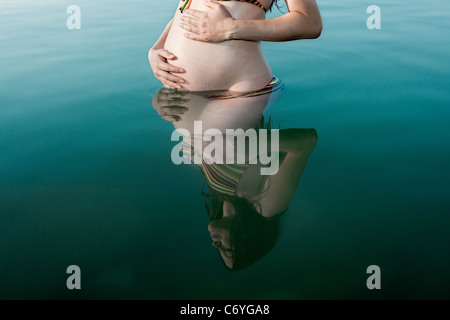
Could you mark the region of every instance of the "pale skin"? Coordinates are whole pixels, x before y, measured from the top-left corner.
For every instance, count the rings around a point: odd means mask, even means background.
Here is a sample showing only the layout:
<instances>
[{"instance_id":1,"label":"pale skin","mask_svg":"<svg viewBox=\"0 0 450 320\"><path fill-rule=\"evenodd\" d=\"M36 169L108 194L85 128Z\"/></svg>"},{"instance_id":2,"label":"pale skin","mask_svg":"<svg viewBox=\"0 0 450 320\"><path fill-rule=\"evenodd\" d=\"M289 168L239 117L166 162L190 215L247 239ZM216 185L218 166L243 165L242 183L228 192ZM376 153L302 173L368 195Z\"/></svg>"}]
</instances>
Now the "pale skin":
<instances>
[{"instance_id":1,"label":"pale skin","mask_svg":"<svg viewBox=\"0 0 450 320\"><path fill-rule=\"evenodd\" d=\"M260 175L260 164L250 165L246 171L240 179L236 192L237 197L247 198L255 204L255 209L264 217L272 217L287 209L294 195L310 155L313 151L317 142L317 132L313 129L284 129L279 131L279 150L284 152L278 172L266 179ZM268 95L250 98L241 98L226 100L213 100L191 93L184 93L172 90L161 89L153 99L153 106L164 119L173 123L175 128L185 128L193 133L193 121L202 121L203 129L212 128L218 128L222 131L230 128L246 130L255 127L262 115L268 101ZM218 249L224 262L230 269L233 265L233 259L230 241L230 231L236 211L230 203L225 201L223 205L223 217L210 223L208 227L214 246Z\"/></svg>"},{"instance_id":2,"label":"pale skin","mask_svg":"<svg viewBox=\"0 0 450 320\"><path fill-rule=\"evenodd\" d=\"M320 36L322 29L322 20L315 0L285 0L289 12L279 17L271 19L260 19L248 20L234 19L227 8L221 3L213 0L193 0L197 1L203 1L206 11L191 9L185 11L179 25L185 32L184 36L188 39L200 42L213 43L220 43L237 40L255 41L268 41L277 42L304 39L314 39ZM178 58L172 53L164 49L164 43L173 24L173 19L168 24L158 40L149 52L149 62L156 77L166 88L182 89L185 82L182 75L187 71L173 65Z\"/></svg>"},{"instance_id":3,"label":"pale skin","mask_svg":"<svg viewBox=\"0 0 450 320\"><path fill-rule=\"evenodd\" d=\"M286 209L295 193L297 187L310 155L314 149L317 142L317 132L313 129L281 129L279 133L279 151L286 153L281 160L278 172L266 179L260 173L260 164L250 166L241 178L236 193L239 197L247 198L258 204L257 209L264 217L270 217ZM269 97L263 95L255 98L241 98L226 100L217 100L209 99L190 93L181 93L173 91L161 91L154 97L152 105L165 120L172 122L175 128L183 128L193 132L193 121L202 121L203 130L210 128L220 128L223 132L227 129L241 129L245 131L255 126L262 115ZM264 187L264 196L259 195L261 190L255 190L256 186L261 186L261 180L265 180ZM232 215L232 207L224 208L224 215ZM223 122L228 119L222 128L217 126Z\"/></svg>"}]
</instances>

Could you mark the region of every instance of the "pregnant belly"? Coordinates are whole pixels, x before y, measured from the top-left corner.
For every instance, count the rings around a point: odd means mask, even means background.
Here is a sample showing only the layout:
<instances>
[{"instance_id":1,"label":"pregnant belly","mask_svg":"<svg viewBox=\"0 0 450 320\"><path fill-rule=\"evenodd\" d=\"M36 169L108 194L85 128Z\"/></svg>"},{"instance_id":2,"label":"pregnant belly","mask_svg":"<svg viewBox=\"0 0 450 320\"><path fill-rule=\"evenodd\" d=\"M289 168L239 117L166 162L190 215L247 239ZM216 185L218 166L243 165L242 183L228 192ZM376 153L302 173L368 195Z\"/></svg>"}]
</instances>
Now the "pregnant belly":
<instances>
[{"instance_id":1,"label":"pregnant belly","mask_svg":"<svg viewBox=\"0 0 450 320\"><path fill-rule=\"evenodd\" d=\"M266 60L263 55L260 43L256 42L234 40L221 43L207 43L195 41L188 39L184 36L185 30L179 27L176 17L166 40L165 49L174 54L178 59L170 63L175 66L182 68L187 72L180 75L187 81L183 85L187 91L226 91L247 92L262 89L272 78L272 72Z\"/></svg>"}]
</instances>

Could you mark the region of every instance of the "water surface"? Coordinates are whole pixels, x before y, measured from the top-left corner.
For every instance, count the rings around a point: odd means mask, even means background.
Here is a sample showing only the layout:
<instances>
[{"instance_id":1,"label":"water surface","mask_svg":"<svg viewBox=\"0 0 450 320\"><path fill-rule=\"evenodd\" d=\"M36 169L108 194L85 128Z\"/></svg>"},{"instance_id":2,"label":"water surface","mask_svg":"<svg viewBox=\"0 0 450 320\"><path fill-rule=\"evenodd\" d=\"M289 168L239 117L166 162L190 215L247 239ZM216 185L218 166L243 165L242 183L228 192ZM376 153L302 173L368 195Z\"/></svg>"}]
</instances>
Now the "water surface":
<instances>
[{"instance_id":1,"label":"water surface","mask_svg":"<svg viewBox=\"0 0 450 320\"><path fill-rule=\"evenodd\" d=\"M366 23L368 2L319 0L325 28L320 39L263 45L274 73L286 83L284 93L265 113L282 128L315 128L320 139L310 158L295 195L282 222L281 234L274 248L259 262L237 273L226 269L210 240L202 190L204 180L196 166L176 166L170 161L172 124L162 120L152 106L152 98L161 87L148 68L147 53L176 8L177 1L78 1L82 11L82 30L71 31L66 28L68 2L3 0L0 5L0 264L0 298L65 298L222 299L449 298L449 219L450 137L448 126L450 98L449 21L450 4L442 1L377 1L382 10L382 30L367 30ZM76 263L82 270L82 291L72 292L66 289L66 267ZM382 269L382 291L369 291L366 287L366 268L374 263ZM282 15L276 8L270 16Z\"/></svg>"}]
</instances>

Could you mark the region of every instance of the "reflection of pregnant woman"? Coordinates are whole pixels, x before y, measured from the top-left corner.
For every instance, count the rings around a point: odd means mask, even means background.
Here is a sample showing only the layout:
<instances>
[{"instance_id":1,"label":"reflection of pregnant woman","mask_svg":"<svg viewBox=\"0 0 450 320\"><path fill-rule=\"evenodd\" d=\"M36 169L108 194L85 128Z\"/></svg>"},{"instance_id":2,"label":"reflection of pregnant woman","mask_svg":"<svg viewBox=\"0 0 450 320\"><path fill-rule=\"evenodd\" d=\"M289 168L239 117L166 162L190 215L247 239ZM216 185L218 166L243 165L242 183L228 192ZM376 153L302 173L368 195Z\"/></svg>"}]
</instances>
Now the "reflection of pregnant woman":
<instances>
[{"instance_id":1,"label":"reflection of pregnant woman","mask_svg":"<svg viewBox=\"0 0 450 320\"><path fill-rule=\"evenodd\" d=\"M289 12L277 18L265 19L266 13L278 0L243 0L235 1L185 0L180 2L173 19L168 24L158 40L149 52L149 61L155 76L168 88L191 91L214 91L232 96L238 93L257 93L266 91L277 82L262 52L260 41L287 41L299 39L318 38L322 29L321 17L315 0L285 0Z\"/></svg>"},{"instance_id":2,"label":"reflection of pregnant woman","mask_svg":"<svg viewBox=\"0 0 450 320\"><path fill-rule=\"evenodd\" d=\"M260 172L261 164L236 163L232 164L207 163L203 162L199 166L207 187L202 193L205 198L205 202L210 220L209 229L213 242L227 267L234 270L245 268L261 258L274 246L277 239L280 217L285 213L296 190L304 169L317 141L317 135L315 129L284 129L279 131L279 170L275 175L263 176ZM209 99L197 94L165 89L161 89L153 99L153 106L162 118L172 123L177 130L187 130L191 139L194 132L194 121L202 121L204 133L211 127L224 132L228 129L256 130L270 127L272 123L263 116L270 94L244 98L228 99ZM195 151L185 148L182 153L189 157Z\"/></svg>"}]
</instances>

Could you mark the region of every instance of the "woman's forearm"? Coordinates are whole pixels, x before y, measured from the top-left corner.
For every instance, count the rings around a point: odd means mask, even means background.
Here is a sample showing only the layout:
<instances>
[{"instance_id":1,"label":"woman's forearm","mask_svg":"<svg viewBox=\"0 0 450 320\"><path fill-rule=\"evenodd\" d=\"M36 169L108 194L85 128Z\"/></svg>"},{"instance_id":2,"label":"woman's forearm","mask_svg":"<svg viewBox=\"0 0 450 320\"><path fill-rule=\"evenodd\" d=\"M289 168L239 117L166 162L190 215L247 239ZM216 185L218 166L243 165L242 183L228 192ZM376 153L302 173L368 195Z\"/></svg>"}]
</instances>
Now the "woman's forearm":
<instances>
[{"instance_id":1,"label":"woman's forearm","mask_svg":"<svg viewBox=\"0 0 450 320\"><path fill-rule=\"evenodd\" d=\"M302 39L313 39L320 36L322 29L322 22L320 12L315 0L285 0L290 12L282 16L267 20L244 20L234 19L230 13L223 5L216 1L209 0L204 2L208 10L202 11L191 9L185 10L185 15L181 18L180 27L187 31L185 35L188 39L205 42L218 43L230 40L269 41L286 41Z\"/></svg>"},{"instance_id":2,"label":"woman's forearm","mask_svg":"<svg viewBox=\"0 0 450 320\"><path fill-rule=\"evenodd\" d=\"M274 41L274 42L295 40L302 39L312 39L317 38L320 36L322 29L322 21L319 13L310 15L306 15L300 12L292 11L280 17L267 20L233 20L231 24L229 39L234 40L263 41Z\"/></svg>"},{"instance_id":3,"label":"woman's forearm","mask_svg":"<svg viewBox=\"0 0 450 320\"><path fill-rule=\"evenodd\" d=\"M155 43L152 48L153 49L163 49L165 45L166 40L169 32L172 26L173 20L174 19L170 20L166 27L159 38Z\"/></svg>"}]
</instances>

